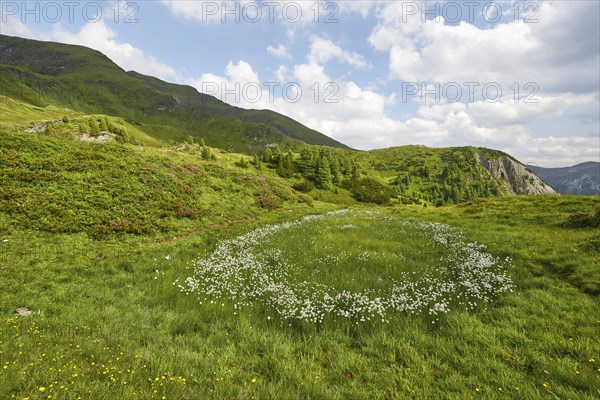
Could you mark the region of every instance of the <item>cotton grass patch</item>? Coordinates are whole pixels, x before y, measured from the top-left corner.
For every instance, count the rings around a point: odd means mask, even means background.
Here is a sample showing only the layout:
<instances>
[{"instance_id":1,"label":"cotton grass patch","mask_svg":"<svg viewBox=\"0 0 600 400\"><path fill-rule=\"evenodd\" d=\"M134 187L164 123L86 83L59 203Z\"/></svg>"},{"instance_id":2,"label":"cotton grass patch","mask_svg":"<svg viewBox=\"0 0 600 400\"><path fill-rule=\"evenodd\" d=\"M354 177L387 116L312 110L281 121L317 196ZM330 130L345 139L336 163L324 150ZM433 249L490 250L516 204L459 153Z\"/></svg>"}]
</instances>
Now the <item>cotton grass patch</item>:
<instances>
[{"instance_id":1,"label":"cotton grass patch","mask_svg":"<svg viewBox=\"0 0 600 400\"><path fill-rule=\"evenodd\" d=\"M223 241L206 257L194 261L192 275L175 283L184 293L196 293L201 303L232 304L235 312L260 304L272 315L285 320L297 320L320 323L327 319L346 319L358 323L376 320L385 321L393 314L423 314L435 319L453 309L470 310L484 306L502 293L512 291L513 285L507 271L509 260L501 260L488 253L484 245L468 241L463 232L448 225L401 218L370 211L341 210L321 215L307 216L297 221L265 226L232 239Z\"/></svg>"}]
</instances>

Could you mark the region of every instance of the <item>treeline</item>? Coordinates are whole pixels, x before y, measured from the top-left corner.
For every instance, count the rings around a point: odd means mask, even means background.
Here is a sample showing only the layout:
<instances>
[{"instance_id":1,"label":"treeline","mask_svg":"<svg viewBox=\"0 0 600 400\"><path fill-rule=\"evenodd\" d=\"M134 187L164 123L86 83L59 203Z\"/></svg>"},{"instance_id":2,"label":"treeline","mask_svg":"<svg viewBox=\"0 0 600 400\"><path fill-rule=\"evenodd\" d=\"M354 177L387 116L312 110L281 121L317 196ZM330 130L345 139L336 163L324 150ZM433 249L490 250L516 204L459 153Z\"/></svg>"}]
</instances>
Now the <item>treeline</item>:
<instances>
[{"instance_id":1,"label":"treeline","mask_svg":"<svg viewBox=\"0 0 600 400\"><path fill-rule=\"evenodd\" d=\"M297 155L291 151L283 152L278 148L274 150L266 148L261 155L255 155L251 163L261 169L263 164L273 169L283 178L297 178L301 180L293 186L296 190L307 193L315 188L325 190L335 190L339 187L350 191L357 201L380 204L386 204L396 195L395 191L388 185L366 175L357 162L351 159L345 151L324 147L303 147Z\"/></svg>"},{"instance_id":2,"label":"treeline","mask_svg":"<svg viewBox=\"0 0 600 400\"><path fill-rule=\"evenodd\" d=\"M399 172L393 183L402 199L412 202L425 201L436 205L455 204L478 198L498 196L500 192L497 183L493 181L485 170L477 161L473 152L467 149L456 149L439 155L439 159L436 163L431 159L427 160L423 158L411 158L403 160L397 160L396 169Z\"/></svg>"},{"instance_id":3,"label":"treeline","mask_svg":"<svg viewBox=\"0 0 600 400\"><path fill-rule=\"evenodd\" d=\"M284 152L277 148L268 148L256 155L249 161L243 157L236 165L245 169L253 165L258 169L269 168L276 171L283 178L299 180L293 186L296 190L307 193L315 189L336 191L339 187L348 190L357 201L380 204L387 204L393 199L405 204L432 204L438 206L449 204L456 204L479 198L486 198L500 195L500 184L492 179L471 149L467 148L450 149L441 153L418 149L419 153L393 157L385 161L378 157L368 162L368 157L361 163L348 151L326 147L307 146L302 148L297 153L290 151ZM397 176L387 183L378 176L389 176L395 172Z\"/></svg>"}]
</instances>

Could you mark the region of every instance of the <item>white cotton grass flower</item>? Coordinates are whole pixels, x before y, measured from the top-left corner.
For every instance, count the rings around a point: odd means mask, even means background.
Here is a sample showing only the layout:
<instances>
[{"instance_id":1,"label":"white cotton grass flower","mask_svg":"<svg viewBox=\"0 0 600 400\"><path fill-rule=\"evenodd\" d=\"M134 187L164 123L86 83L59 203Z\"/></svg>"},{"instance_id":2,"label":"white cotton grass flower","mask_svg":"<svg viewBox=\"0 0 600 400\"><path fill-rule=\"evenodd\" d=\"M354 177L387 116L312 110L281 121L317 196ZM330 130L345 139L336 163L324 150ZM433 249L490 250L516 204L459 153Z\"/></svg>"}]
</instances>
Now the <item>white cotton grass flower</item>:
<instances>
[{"instance_id":1,"label":"white cotton grass flower","mask_svg":"<svg viewBox=\"0 0 600 400\"><path fill-rule=\"evenodd\" d=\"M193 275L174 283L186 294L197 293L201 304L210 300L210 304L220 303L223 308L226 300L237 310L260 302L282 320L296 320L320 323L326 318L343 318L359 324L377 320L387 321L393 313L426 314L435 319L440 315L448 313L452 303L469 311L496 298L499 294L512 291L514 285L506 272L509 259L500 261L485 251L485 245L469 242L461 231L444 224L426 222L413 219L403 220L396 217L383 217L379 212L339 210L321 215L310 215L296 221L264 226L232 239L222 241L207 257L193 261ZM316 257L311 280L293 280L297 260L287 260L280 248L270 246L275 237L298 232L302 238L302 230L309 227L323 234L334 229L359 229L355 224L342 224L335 228L334 222L349 219L390 222L396 233L421 236L433 248L437 246L446 250L437 263L419 272L398 272L391 286L378 289L364 289L360 291L342 290L317 282L323 268L336 268L349 256L344 252ZM365 250L358 254L356 261L367 265L371 257L379 256L374 252ZM396 258L402 262L406 258L400 254Z\"/></svg>"}]
</instances>

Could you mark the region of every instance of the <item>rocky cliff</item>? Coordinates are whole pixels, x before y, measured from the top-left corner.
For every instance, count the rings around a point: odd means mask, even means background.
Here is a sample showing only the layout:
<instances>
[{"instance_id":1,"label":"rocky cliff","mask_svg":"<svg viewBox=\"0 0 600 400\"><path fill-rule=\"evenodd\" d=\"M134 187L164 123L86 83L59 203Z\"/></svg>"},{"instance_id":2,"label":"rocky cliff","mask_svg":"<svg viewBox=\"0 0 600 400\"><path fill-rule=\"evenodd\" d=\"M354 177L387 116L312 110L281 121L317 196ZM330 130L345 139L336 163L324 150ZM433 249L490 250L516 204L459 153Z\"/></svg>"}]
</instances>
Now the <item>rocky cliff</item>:
<instances>
[{"instance_id":1,"label":"rocky cliff","mask_svg":"<svg viewBox=\"0 0 600 400\"><path fill-rule=\"evenodd\" d=\"M494 157L490 157L484 153L481 156L481 162L492 178L499 184L505 195L527 195L550 194L558 194L554 189L549 186L527 169L524 165L505 155Z\"/></svg>"}]
</instances>

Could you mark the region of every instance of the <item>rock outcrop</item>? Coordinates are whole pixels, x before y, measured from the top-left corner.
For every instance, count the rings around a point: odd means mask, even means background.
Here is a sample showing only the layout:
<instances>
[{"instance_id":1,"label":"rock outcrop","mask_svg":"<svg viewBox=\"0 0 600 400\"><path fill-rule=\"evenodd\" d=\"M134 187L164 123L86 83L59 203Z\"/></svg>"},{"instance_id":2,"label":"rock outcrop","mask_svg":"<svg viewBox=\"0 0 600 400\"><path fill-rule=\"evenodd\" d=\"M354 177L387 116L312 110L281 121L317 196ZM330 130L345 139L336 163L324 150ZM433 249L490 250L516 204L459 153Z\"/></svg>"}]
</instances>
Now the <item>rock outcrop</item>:
<instances>
[{"instance_id":1,"label":"rock outcrop","mask_svg":"<svg viewBox=\"0 0 600 400\"><path fill-rule=\"evenodd\" d=\"M550 194L558 194L554 189L545 183L534 174L528 170L524 165L505 155L491 158L484 153L481 156L481 162L492 178L499 184L505 195L527 195Z\"/></svg>"}]
</instances>

